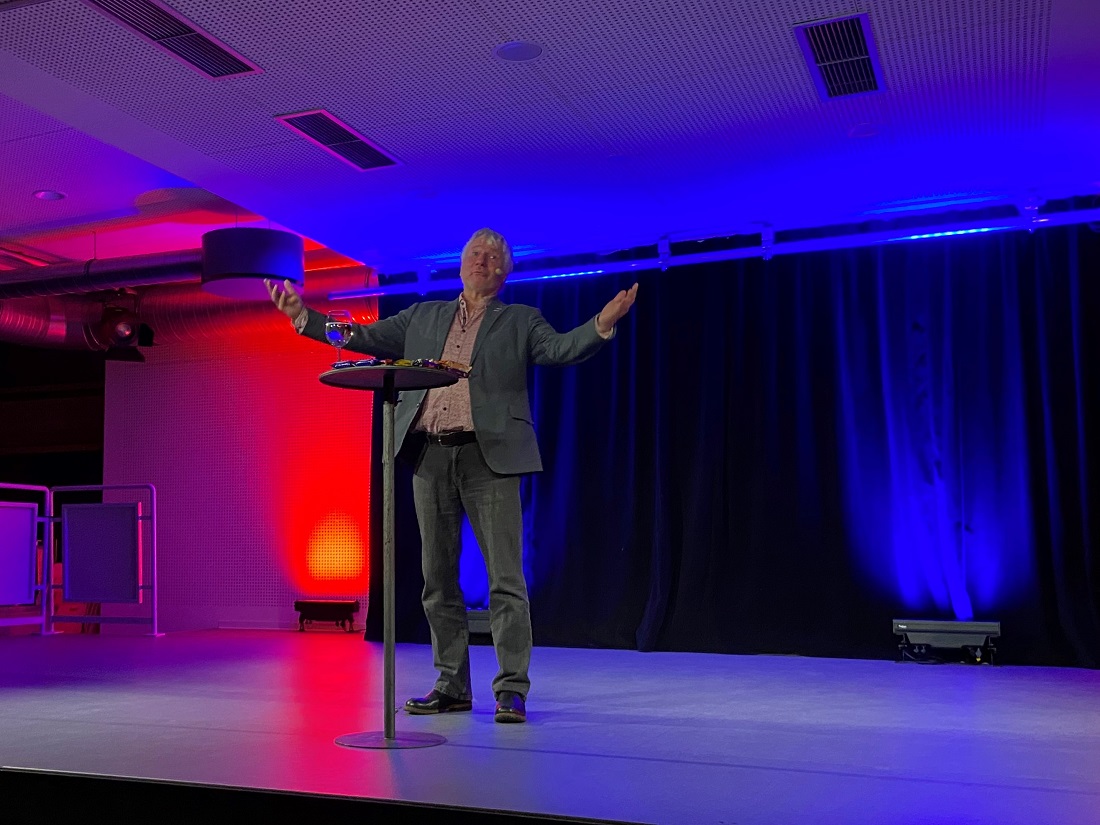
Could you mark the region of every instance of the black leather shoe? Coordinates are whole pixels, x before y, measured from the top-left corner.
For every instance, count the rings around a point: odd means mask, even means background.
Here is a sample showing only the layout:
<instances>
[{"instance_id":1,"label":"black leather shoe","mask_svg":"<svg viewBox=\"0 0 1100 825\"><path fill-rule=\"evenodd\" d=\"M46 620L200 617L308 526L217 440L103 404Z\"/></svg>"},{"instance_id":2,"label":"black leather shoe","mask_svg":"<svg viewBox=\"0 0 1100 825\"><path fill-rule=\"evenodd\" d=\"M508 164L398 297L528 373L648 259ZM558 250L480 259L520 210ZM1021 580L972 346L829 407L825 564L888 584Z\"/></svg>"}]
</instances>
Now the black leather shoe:
<instances>
[{"instance_id":1,"label":"black leather shoe","mask_svg":"<svg viewBox=\"0 0 1100 825\"><path fill-rule=\"evenodd\" d=\"M472 701L468 699L461 699L453 698L434 689L427 696L419 698L412 698L406 701L405 710L411 714L434 714L452 712L472 711Z\"/></svg>"},{"instance_id":2,"label":"black leather shoe","mask_svg":"<svg viewBox=\"0 0 1100 825\"><path fill-rule=\"evenodd\" d=\"M522 723L526 721L526 713L525 700L520 694L509 691L502 691L498 694L495 712L495 721L499 723Z\"/></svg>"}]
</instances>

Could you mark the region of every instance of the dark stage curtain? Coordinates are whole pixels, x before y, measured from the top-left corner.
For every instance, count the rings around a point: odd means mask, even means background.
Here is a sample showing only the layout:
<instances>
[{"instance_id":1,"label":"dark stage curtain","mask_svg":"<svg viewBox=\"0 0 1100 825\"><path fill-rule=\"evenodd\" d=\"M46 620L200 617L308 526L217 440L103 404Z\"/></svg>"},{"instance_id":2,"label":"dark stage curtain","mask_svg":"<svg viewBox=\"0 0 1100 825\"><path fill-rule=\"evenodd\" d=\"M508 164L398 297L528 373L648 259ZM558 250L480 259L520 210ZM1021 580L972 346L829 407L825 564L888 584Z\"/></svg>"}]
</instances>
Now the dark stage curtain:
<instances>
[{"instance_id":1,"label":"dark stage curtain","mask_svg":"<svg viewBox=\"0 0 1100 825\"><path fill-rule=\"evenodd\" d=\"M533 370L533 405L546 471L524 480L527 561L536 644L730 653L777 653L864 658L896 658L891 618L1001 620L1000 662L1096 667L1100 660L1100 559L1096 542L1097 471L1100 466L1100 378L1093 358L1100 349L1100 234L1082 226L921 241L641 273L638 302L609 346L581 366ZM506 286L504 301L536 305L559 330L587 321L633 277L599 276ZM428 634L419 605L419 543L407 467L399 464L397 479L397 632L399 640L427 642ZM367 638L381 636L380 502L376 500L372 606ZM381 314L390 315L418 298L383 298Z\"/></svg>"}]
</instances>

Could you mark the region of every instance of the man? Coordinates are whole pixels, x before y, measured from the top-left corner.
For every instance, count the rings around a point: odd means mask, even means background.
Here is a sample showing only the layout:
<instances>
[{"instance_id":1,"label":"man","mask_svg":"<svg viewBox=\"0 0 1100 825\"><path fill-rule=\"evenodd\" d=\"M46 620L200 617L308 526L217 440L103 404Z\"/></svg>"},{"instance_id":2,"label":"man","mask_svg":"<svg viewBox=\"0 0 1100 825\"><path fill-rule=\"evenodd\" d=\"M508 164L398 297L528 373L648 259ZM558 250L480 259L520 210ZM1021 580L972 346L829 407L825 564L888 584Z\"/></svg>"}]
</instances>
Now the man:
<instances>
[{"instance_id":1,"label":"man","mask_svg":"<svg viewBox=\"0 0 1100 825\"><path fill-rule=\"evenodd\" d=\"M530 411L527 381L528 365L571 365L593 356L614 334L615 326L635 302L637 284L618 293L593 319L566 333L558 333L533 306L503 304L497 296L514 265L510 245L498 232L483 228L474 233L462 251L460 267L463 292L451 301L424 301L370 325L356 325L347 349L376 357L454 361L470 366L468 377L444 388L402 392L395 414L395 451L414 455L413 495L422 541L423 607L430 627L434 664L440 675L428 695L407 700L405 710L414 715L472 710L466 606L459 584L461 519L466 514L485 559L490 589L490 627L499 669L491 685L496 698L495 721L525 722L532 640L528 595L523 569L520 476L543 469ZM268 281L272 302L293 321L299 333L324 342L324 314L306 307L289 280L281 286Z\"/></svg>"}]
</instances>

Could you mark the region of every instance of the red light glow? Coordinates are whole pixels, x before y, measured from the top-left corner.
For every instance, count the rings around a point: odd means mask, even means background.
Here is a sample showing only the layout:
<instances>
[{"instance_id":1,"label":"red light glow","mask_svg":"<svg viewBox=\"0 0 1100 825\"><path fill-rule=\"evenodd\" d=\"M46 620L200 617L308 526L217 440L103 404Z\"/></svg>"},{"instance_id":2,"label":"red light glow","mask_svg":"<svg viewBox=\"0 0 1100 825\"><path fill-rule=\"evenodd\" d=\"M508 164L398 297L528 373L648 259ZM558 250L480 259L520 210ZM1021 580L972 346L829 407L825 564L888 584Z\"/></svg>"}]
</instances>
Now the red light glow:
<instances>
[{"instance_id":1,"label":"red light glow","mask_svg":"<svg viewBox=\"0 0 1100 825\"><path fill-rule=\"evenodd\" d=\"M369 567L369 558L366 551L367 543L362 537L357 520L345 513L335 512L320 520L316 525L308 542L306 553L306 569L310 577L316 581L341 582L354 581L362 576L365 585L365 574Z\"/></svg>"}]
</instances>

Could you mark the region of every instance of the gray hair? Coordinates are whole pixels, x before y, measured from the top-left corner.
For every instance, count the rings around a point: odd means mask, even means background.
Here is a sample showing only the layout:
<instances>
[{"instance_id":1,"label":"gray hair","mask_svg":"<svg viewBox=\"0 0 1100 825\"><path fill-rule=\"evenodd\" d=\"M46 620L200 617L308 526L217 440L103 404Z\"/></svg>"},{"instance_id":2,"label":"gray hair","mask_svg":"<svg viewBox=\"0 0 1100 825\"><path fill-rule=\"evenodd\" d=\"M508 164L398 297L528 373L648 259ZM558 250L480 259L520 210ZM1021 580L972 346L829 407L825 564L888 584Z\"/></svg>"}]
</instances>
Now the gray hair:
<instances>
[{"instance_id":1,"label":"gray hair","mask_svg":"<svg viewBox=\"0 0 1100 825\"><path fill-rule=\"evenodd\" d=\"M500 248L502 252L502 269L505 276L512 271L514 264L511 246L505 238L498 232L489 228L483 228L475 231L463 248L461 257L465 257L470 246L477 240L482 240L490 245Z\"/></svg>"}]
</instances>

